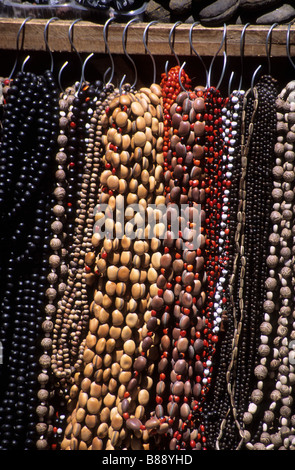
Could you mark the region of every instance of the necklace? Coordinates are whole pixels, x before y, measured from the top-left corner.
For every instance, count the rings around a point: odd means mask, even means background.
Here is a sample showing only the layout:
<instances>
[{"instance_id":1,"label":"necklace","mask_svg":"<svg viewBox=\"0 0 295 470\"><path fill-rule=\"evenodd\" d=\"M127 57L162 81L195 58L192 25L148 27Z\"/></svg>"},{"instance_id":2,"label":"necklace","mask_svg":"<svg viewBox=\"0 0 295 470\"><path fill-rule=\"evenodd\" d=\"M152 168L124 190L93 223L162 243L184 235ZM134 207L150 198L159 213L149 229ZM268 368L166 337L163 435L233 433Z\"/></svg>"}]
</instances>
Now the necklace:
<instances>
[{"instance_id":1,"label":"necklace","mask_svg":"<svg viewBox=\"0 0 295 470\"><path fill-rule=\"evenodd\" d=\"M1 299L2 307L1 340L4 347L4 362L2 372L8 385L1 390L1 418L2 422L1 449L34 449L36 439L35 430L37 419L36 408L37 398L35 394L39 365L36 359L39 351L36 339L40 333L47 271L48 233L46 222L49 217L51 179L46 176L46 172L51 170L51 156L55 145L57 128L56 91L54 80L49 71L42 76L20 72L14 80L7 97L7 110L3 124L3 138L1 148L2 157L15 162L8 167L11 174L11 186L9 192L9 203L3 216L4 226L1 234L3 245L7 245L6 254L7 283L5 296Z\"/></svg>"},{"instance_id":2,"label":"necklace","mask_svg":"<svg viewBox=\"0 0 295 470\"><path fill-rule=\"evenodd\" d=\"M288 116L292 116L293 105L292 92L295 83L291 82L282 90L276 101L277 121L277 140L274 148L276 160L273 169L272 210L270 217L272 231L269 236L269 253L267 258L268 276L265 282L266 289L263 306L264 316L260 326L261 335L258 351L260 359L254 371L257 382L256 388L252 391L251 398L248 408L244 415L246 446L250 449L288 449L292 442L292 391L294 367L289 355L289 344L294 336L290 316L293 307L291 266L292 260L292 241L293 221L292 214L289 208L294 195L292 189L292 178L293 145L290 140L289 128L290 124Z\"/></svg>"},{"instance_id":3,"label":"necklace","mask_svg":"<svg viewBox=\"0 0 295 470\"><path fill-rule=\"evenodd\" d=\"M232 341L233 329L231 306L229 299L228 285L233 264L232 253L230 247L234 246L235 220L237 209L240 172L240 124L244 91L234 91L222 109L224 149L223 158L223 178L231 180L231 186L223 191L223 205L226 209L227 219L222 221L224 225L220 233L220 244L219 248L222 270L214 298L214 319L219 329L219 343L213 363L213 372L212 385L206 401L204 414L206 418L205 428L207 429L207 444L209 449L215 449L216 430L220 417L226 414L229 404L226 389L226 373Z\"/></svg>"}]
</instances>

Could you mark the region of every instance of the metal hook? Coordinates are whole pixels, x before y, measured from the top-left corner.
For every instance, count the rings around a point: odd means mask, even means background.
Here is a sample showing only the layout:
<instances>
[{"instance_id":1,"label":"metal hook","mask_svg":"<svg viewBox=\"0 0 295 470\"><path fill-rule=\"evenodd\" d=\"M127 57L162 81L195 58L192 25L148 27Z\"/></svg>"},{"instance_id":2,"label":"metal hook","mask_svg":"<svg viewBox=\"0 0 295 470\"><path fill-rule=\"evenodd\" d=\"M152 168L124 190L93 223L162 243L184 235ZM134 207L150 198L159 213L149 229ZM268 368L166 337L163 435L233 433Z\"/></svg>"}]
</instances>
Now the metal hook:
<instances>
[{"instance_id":1,"label":"metal hook","mask_svg":"<svg viewBox=\"0 0 295 470\"><path fill-rule=\"evenodd\" d=\"M126 77L126 75L124 75L121 80L119 87L119 93L121 96L122 90L123 83Z\"/></svg>"},{"instance_id":2,"label":"metal hook","mask_svg":"<svg viewBox=\"0 0 295 470\"><path fill-rule=\"evenodd\" d=\"M243 73L244 67L244 54L245 36L245 32L250 23L247 23L244 27L241 34L240 43L240 49L241 67L241 71L239 85L238 91L240 91L242 87Z\"/></svg>"},{"instance_id":3,"label":"metal hook","mask_svg":"<svg viewBox=\"0 0 295 470\"><path fill-rule=\"evenodd\" d=\"M179 21L172 26L172 27L169 34L169 44L171 51L171 52L174 56L177 62L178 66L180 66L180 62L178 57L176 53L175 52L174 48L172 44L172 34L174 38L174 32L177 26L181 24L183 22Z\"/></svg>"},{"instance_id":4,"label":"metal hook","mask_svg":"<svg viewBox=\"0 0 295 470\"><path fill-rule=\"evenodd\" d=\"M78 92L79 90L80 92L81 85L83 81L84 77L83 76L83 62L80 54L74 44L73 39L73 28L76 23L82 20L82 18L77 18L77 19L73 21L69 27L68 34L68 38L71 45L72 50L75 52L79 60L81 68L80 84Z\"/></svg>"},{"instance_id":5,"label":"metal hook","mask_svg":"<svg viewBox=\"0 0 295 470\"><path fill-rule=\"evenodd\" d=\"M212 59L212 61L211 61L208 73L207 87L208 89L211 85L211 76L212 72L213 64L217 56L222 48L224 43L225 43L227 32L227 28L226 24L224 24L223 35L221 43L218 50ZM224 51L224 64L226 61L226 54ZM223 73L224 75L225 68L223 65ZM219 82L220 85L221 81L221 79ZM223 79L223 74L222 77Z\"/></svg>"},{"instance_id":6,"label":"metal hook","mask_svg":"<svg viewBox=\"0 0 295 470\"><path fill-rule=\"evenodd\" d=\"M165 72L167 78L168 76L168 70L169 60L167 60L165 64Z\"/></svg>"},{"instance_id":7,"label":"metal hook","mask_svg":"<svg viewBox=\"0 0 295 470\"><path fill-rule=\"evenodd\" d=\"M231 91L233 78L235 73L233 70L232 72L229 79L228 88L228 98L231 94Z\"/></svg>"},{"instance_id":8,"label":"metal hook","mask_svg":"<svg viewBox=\"0 0 295 470\"><path fill-rule=\"evenodd\" d=\"M156 65L155 60L153 56L147 46L147 34L149 27L153 24L159 23L157 22L159 21L155 20L151 22L146 26L146 27L143 34L143 43L146 51L149 55L152 61L153 67L153 83L157 82L156 81Z\"/></svg>"},{"instance_id":9,"label":"metal hook","mask_svg":"<svg viewBox=\"0 0 295 470\"><path fill-rule=\"evenodd\" d=\"M82 68L83 63L81 57L74 44L73 39L73 28L76 23L82 20L82 18L77 18L79 19L74 20L71 24L68 31L68 35L69 41L71 45L71 47L77 55L79 59Z\"/></svg>"},{"instance_id":10,"label":"metal hook","mask_svg":"<svg viewBox=\"0 0 295 470\"><path fill-rule=\"evenodd\" d=\"M81 76L79 86L77 93L79 93L80 90L82 86L82 84L85 80L85 69L87 64L90 59L90 58L94 56L94 53L90 53L86 58L83 63L82 68Z\"/></svg>"},{"instance_id":11,"label":"metal hook","mask_svg":"<svg viewBox=\"0 0 295 470\"><path fill-rule=\"evenodd\" d=\"M15 62L11 72L8 78L10 80L12 77L15 71L17 64L19 56L19 41L20 35L26 23L34 17L30 16L26 18L21 25L17 34L16 46L17 52Z\"/></svg>"},{"instance_id":12,"label":"metal hook","mask_svg":"<svg viewBox=\"0 0 295 470\"><path fill-rule=\"evenodd\" d=\"M46 50L49 52L51 60L51 64L50 71L53 72L54 63L53 60L53 56L52 52L49 47L48 40L48 29L49 25L52 21L59 20L59 18L57 17L52 17L46 24L44 30L44 41L46 46Z\"/></svg>"},{"instance_id":13,"label":"metal hook","mask_svg":"<svg viewBox=\"0 0 295 470\"><path fill-rule=\"evenodd\" d=\"M66 93L65 92L62 86L61 81L61 76L63 71L68 64L68 61L66 61L62 66L59 71L58 76L58 81L59 87L62 93Z\"/></svg>"},{"instance_id":14,"label":"metal hook","mask_svg":"<svg viewBox=\"0 0 295 470\"><path fill-rule=\"evenodd\" d=\"M111 67L108 67L103 76L103 82L105 86L108 86L111 82L111 80L109 80L106 84L106 80L107 74L111 71Z\"/></svg>"},{"instance_id":15,"label":"metal hook","mask_svg":"<svg viewBox=\"0 0 295 470\"><path fill-rule=\"evenodd\" d=\"M192 38L193 28L197 25L201 23L199 22L194 22L190 28L189 34L189 38L190 46L193 51L197 56L201 62L204 68L206 77L206 82L208 79L208 71L204 62L200 55L198 53L193 46L192 42Z\"/></svg>"},{"instance_id":16,"label":"metal hook","mask_svg":"<svg viewBox=\"0 0 295 470\"><path fill-rule=\"evenodd\" d=\"M110 68L108 68L104 75L104 82L106 86L110 84L112 82L114 74L114 61L112 56L110 50L107 39L107 32L109 23L115 19L114 17L110 17L106 22L103 28L103 35L105 46L107 50L111 63L111 75L109 80L106 84L105 82L105 78Z\"/></svg>"},{"instance_id":17,"label":"metal hook","mask_svg":"<svg viewBox=\"0 0 295 470\"><path fill-rule=\"evenodd\" d=\"M129 26L132 22L139 21L139 19L137 18L133 18L128 22L124 28L122 38L122 42L124 53L133 65L135 76L134 82L131 86L131 88L134 88L136 83L137 83L137 69L135 63L128 53L127 54L126 45L126 33Z\"/></svg>"},{"instance_id":18,"label":"metal hook","mask_svg":"<svg viewBox=\"0 0 295 470\"><path fill-rule=\"evenodd\" d=\"M186 64L186 62L184 62L180 68L178 77L179 79L179 83L181 87L184 92L188 92L187 91L183 85L181 79L181 74L183 69Z\"/></svg>"},{"instance_id":19,"label":"metal hook","mask_svg":"<svg viewBox=\"0 0 295 470\"><path fill-rule=\"evenodd\" d=\"M24 60L21 68L21 72L24 72L24 68L26 64L30 58L30 55L28 55Z\"/></svg>"},{"instance_id":20,"label":"metal hook","mask_svg":"<svg viewBox=\"0 0 295 470\"><path fill-rule=\"evenodd\" d=\"M289 23L287 32L286 49L288 58L290 62L294 69L295 69L295 64L291 57L290 52L290 30L293 23L292 21L291 23Z\"/></svg>"},{"instance_id":21,"label":"metal hook","mask_svg":"<svg viewBox=\"0 0 295 470\"><path fill-rule=\"evenodd\" d=\"M223 61L223 67L219 82L218 83L216 86L216 89L219 89L220 86L224 77L225 72L226 68L227 60L227 55L225 51L223 53L224 60Z\"/></svg>"},{"instance_id":22,"label":"metal hook","mask_svg":"<svg viewBox=\"0 0 295 470\"><path fill-rule=\"evenodd\" d=\"M251 92L253 96L254 93L254 82L257 74L261 68L262 67L260 64L254 72L252 76L251 83Z\"/></svg>"},{"instance_id":23,"label":"metal hook","mask_svg":"<svg viewBox=\"0 0 295 470\"><path fill-rule=\"evenodd\" d=\"M266 52L268 63L268 73L270 76L271 72L271 66L270 55L271 41L269 44L269 38L271 37L272 31L278 24L279 23L274 23L270 28L267 35L266 42Z\"/></svg>"}]
</instances>

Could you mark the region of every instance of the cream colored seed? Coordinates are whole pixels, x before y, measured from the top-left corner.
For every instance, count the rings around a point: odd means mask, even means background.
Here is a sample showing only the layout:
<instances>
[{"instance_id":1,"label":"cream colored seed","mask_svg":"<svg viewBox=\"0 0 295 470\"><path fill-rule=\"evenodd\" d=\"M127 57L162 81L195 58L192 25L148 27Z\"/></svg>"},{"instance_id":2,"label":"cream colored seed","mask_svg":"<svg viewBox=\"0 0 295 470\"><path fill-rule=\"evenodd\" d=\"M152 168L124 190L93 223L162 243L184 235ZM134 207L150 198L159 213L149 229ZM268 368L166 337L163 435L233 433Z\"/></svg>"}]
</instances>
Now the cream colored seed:
<instances>
[{"instance_id":1,"label":"cream colored seed","mask_svg":"<svg viewBox=\"0 0 295 470\"><path fill-rule=\"evenodd\" d=\"M144 114L144 110L142 106L139 102L135 101L136 102L131 103L131 110L135 116L143 116Z\"/></svg>"},{"instance_id":2,"label":"cream colored seed","mask_svg":"<svg viewBox=\"0 0 295 470\"><path fill-rule=\"evenodd\" d=\"M138 131L142 131L144 132L146 128L146 123L145 119L141 116L139 116L138 118L137 116L136 123L136 127Z\"/></svg>"},{"instance_id":3,"label":"cream colored seed","mask_svg":"<svg viewBox=\"0 0 295 470\"><path fill-rule=\"evenodd\" d=\"M118 112L115 118L115 123L116 121L117 126L121 127L121 128L126 126L128 121L128 116L126 112L122 111L121 111L119 112Z\"/></svg>"},{"instance_id":4,"label":"cream colored seed","mask_svg":"<svg viewBox=\"0 0 295 470\"><path fill-rule=\"evenodd\" d=\"M146 142L147 138L145 133L141 131L137 131L139 132L136 132L133 138L134 139L134 143L135 147L144 147L144 146Z\"/></svg>"}]
</instances>

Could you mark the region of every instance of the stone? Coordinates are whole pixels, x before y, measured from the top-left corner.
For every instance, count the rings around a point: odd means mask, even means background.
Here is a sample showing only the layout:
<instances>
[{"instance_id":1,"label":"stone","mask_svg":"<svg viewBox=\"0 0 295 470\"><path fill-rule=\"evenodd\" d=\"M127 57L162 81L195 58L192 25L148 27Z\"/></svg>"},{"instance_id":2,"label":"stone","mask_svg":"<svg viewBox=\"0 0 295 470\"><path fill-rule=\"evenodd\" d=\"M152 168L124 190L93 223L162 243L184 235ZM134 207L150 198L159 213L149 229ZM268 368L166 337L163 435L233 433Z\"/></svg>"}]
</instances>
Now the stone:
<instances>
[{"instance_id":1,"label":"stone","mask_svg":"<svg viewBox=\"0 0 295 470\"><path fill-rule=\"evenodd\" d=\"M238 10L240 2L239 0L218 0L203 8L199 13L199 17L202 24L211 26L216 25L222 24L230 20L233 16Z\"/></svg>"},{"instance_id":2,"label":"stone","mask_svg":"<svg viewBox=\"0 0 295 470\"><path fill-rule=\"evenodd\" d=\"M255 10L263 8L268 8L279 4L280 2L280 0L240 0L240 8L243 9Z\"/></svg>"},{"instance_id":3,"label":"stone","mask_svg":"<svg viewBox=\"0 0 295 470\"><path fill-rule=\"evenodd\" d=\"M147 5L145 12L145 16L146 20L151 21L156 20L160 20L161 22L168 23L170 22L170 11L169 11L163 7L160 3L153 1L155 0L150 0Z\"/></svg>"},{"instance_id":4,"label":"stone","mask_svg":"<svg viewBox=\"0 0 295 470\"><path fill-rule=\"evenodd\" d=\"M194 16L192 15L190 15L184 22L187 24L191 24L195 22Z\"/></svg>"},{"instance_id":5,"label":"stone","mask_svg":"<svg viewBox=\"0 0 295 470\"><path fill-rule=\"evenodd\" d=\"M175 14L181 15L185 15L190 12L192 4L192 0L170 0L169 5L170 10Z\"/></svg>"},{"instance_id":6,"label":"stone","mask_svg":"<svg viewBox=\"0 0 295 470\"><path fill-rule=\"evenodd\" d=\"M291 20L295 17L295 9L292 5L288 4L283 4L283 5L270 12L266 13L261 16L258 17L256 21L257 24L264 24L283 23L287 22Z\"/></svg>"}]
</instances>

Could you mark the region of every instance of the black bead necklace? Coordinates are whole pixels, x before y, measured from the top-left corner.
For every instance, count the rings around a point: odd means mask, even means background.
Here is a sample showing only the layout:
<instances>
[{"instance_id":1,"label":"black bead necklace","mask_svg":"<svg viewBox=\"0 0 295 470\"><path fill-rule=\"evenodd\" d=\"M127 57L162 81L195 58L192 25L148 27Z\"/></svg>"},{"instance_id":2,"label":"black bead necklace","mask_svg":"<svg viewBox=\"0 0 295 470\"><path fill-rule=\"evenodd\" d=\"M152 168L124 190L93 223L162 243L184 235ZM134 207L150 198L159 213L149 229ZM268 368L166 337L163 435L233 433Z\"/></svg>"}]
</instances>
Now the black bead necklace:
<instances>
[{"instance_id":1,"label":"black bead necklace","mask_svg":"<svg viewBox=\"0 0 295 470\"><path fill-rule=\"evenodd\" d=\"M52 152L54 148L57 128L57 115L54 108L55 92L55 84L50 72L40 76L21 71L14 80L7 98L8 113L3 124L3 145L1 149L2 156L7 156L13 162L13 153L18 163L11 171L10 203L2 219L9 223L6 231L1 234L7 249L7 271L9 283L2 303L1 328L1 337L4 347L4 374L9 385L1 390L1 417L3 425L1 433L1 449L32 449L35 443L36 405L38 364L37 360L39 348L36 340L41 330L42 315L47 269L46 253L48 249L48 231L46 223L49 218L51 180L50 176ZM8 295L13 291L14 297ZM9 141L9 147L4 143Z\"/></svg>"}]
</instances>

